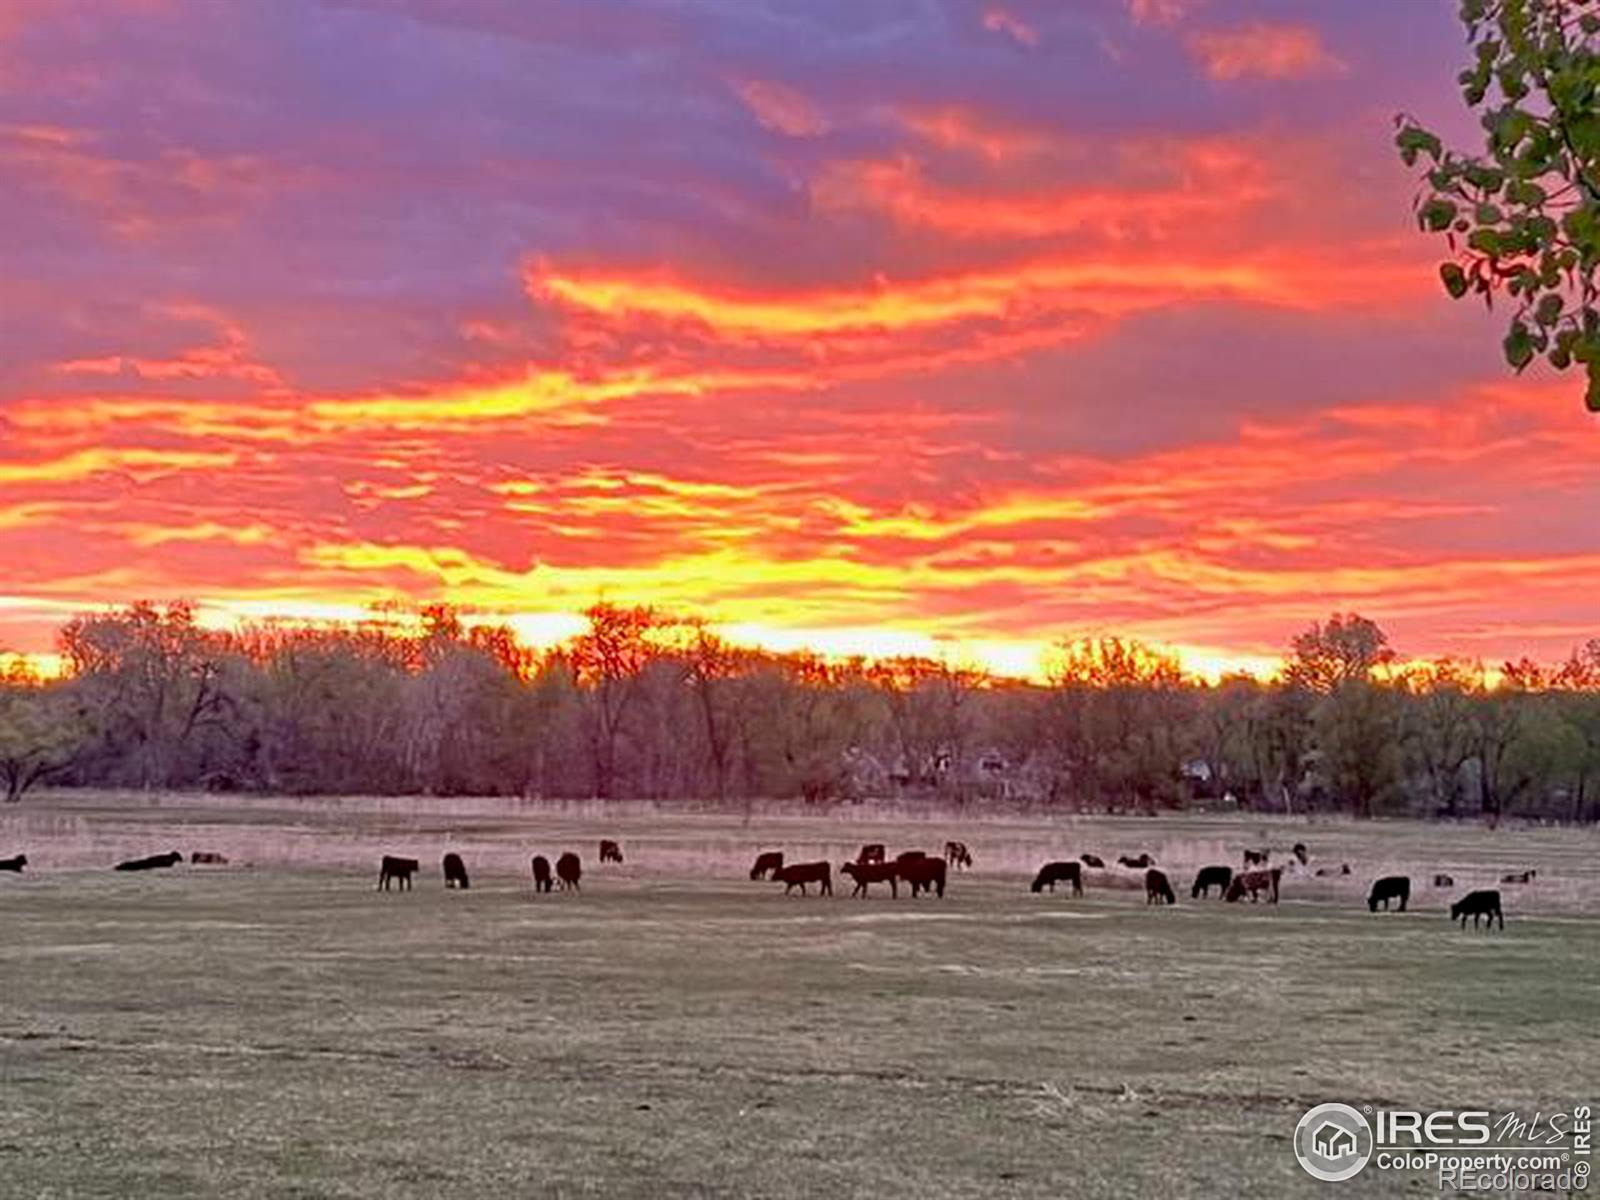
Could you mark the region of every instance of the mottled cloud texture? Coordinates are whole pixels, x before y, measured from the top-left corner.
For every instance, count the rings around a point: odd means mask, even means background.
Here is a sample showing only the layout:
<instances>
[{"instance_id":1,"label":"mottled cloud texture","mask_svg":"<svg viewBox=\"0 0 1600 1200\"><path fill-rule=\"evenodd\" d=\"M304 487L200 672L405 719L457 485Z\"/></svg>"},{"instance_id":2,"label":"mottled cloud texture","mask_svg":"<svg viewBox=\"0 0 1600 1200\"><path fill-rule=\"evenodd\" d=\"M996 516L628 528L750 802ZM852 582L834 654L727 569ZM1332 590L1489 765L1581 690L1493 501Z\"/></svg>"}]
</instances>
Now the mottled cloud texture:
<instances>
[{"instance_id":1,"label":"mottled cloud texture","mask_svg":"<svg viewBox=\"0 0 1600 1200\"><path fill-rule=\"evenodd\" d=\"M1447 303L1408 216L1409 182L1387 146L1395 109L1450 121L1458 31L1445 4L1099 0L1007 3L708 0L280 0L260 5L181 0L0 1L0 647L37 651L76 606L145 597L196 597L220 612L342 613L378 599L447 600L523 616L534 632L601 597L688 607L758 636L897 649L949 638L990 662L1018 663L1052 637L1114 630L1189 648L1196 663L1270 655L1311 619L1351 606L1380 620L1410 653L1558 654L1594 629L1598 431L1567 384L1503 374L1494 319Z\"/></svg>"}]
</instances>

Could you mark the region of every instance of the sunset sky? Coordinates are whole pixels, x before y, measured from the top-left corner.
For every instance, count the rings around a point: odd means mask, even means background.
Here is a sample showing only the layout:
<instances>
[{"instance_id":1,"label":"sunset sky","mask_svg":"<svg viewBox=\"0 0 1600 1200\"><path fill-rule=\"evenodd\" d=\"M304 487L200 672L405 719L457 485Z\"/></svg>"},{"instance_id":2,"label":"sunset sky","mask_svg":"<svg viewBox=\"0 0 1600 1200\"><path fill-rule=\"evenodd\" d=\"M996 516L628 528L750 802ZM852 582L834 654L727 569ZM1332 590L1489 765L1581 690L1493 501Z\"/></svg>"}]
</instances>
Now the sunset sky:
<instances>
[{"instance_id":1,"label":"sunset sky","mask_svg":"<svg viewBox=\"0 0 1600 1200\"><path fill-rule=\"evenodd\" d=\"M884 652L935 649L1022 671L1053 638L1115 631L1178 648L1194 668L1264 663L1310 621L1347 608L1377 619L1404 653L1557 657L1600 630L1600 431L1574 378L1509 375L1498 355L1505 314L1447 300L1436 281L1434 247L1410 222L1411 179L1390 148L1396 110L1468 136L1453 78L1465 50L1453 0L452 0L0 0L0 649L46 651L61 620L89 604L192 597L214 615L354 615L373 600L451 601L509 615L532 640L561 636L597 597L695 611L764 643Z\"/></svg>"}]
</instances>

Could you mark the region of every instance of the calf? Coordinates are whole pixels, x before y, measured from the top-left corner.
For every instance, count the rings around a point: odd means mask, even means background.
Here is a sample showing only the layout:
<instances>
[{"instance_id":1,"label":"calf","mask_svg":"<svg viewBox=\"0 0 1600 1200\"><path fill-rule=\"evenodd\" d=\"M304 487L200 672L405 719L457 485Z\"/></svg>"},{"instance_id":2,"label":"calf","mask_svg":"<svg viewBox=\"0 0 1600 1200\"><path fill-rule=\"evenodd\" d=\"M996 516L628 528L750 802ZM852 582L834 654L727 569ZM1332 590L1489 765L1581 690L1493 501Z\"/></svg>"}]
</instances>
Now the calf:
<instances>
[{"instance_id":1,"label":"calf","mask_svg":"<svg viewBox=\"0 0 1600 1200\"><path fill-rule=\"evenodd\" d=\"M799 887L803 895L807 895L806 888L809 883L819 883L819 895L833 895L830 864L824 860L813 862L792 864L781 867L774 873L773 880L785 883L785 895L789 894L795 887Z\"/></svg>"},{"instance_id":2,"label":"calf","mask_svg":"<svg viewBox=\"0 0 1600 1200\"><path fill-rule=\"evenodd\" d=\"M1404 912L1407 906L1410 890L1410 881L1408 876L1389 876L1379 878L1373 883L1368 899L1369 912L1377 912L1380 901L1383 905L1384 911L1388 912L1391 899L1398 901L1398 911Z\"/></svg>"},{"instance_id":3,"label":"calf","mask_svg":"<svg viewBox=\"0 0 1600 1200\"><path fill-rule=\"evenodd\" d=\"M190 856L190 865L227 865L229 860L221 854L212 852L193 852Z\"/></svg>"},{"instance_id":4,"label":"calf","mask_svg":"<svg viewBox=\"0 0 1600 1200\"><path fill-rule=\"evenodd\" d=\"M1522 872L1504 874L1500 882L1508 884L1512 883L1523 884L1531 883L1536 875L1536 870L1527 870Z\"/></svg>"},{"instance_id":5,"label":"calf","mask_svg":"<svg viewBox=\"0 0 1600 1200\"><path fill-rule=\"evenodd\" d=\"M878 861L858 861L841 864L840 873L854 880L853 896L867 896L869 883L888 882L892 896L897 898L897 865Z\"/></svg>"},{"instance_id":6,"label":"calf","mask_svg":"<svg viewBox=\"0 0 1600 1200\"><path fill-rule=\"evenodd\" d=\"M1315 875L1319 877L1332 876L1346 876L1351 874L1351 870L1348 864L1342 864L1337 868L1327 867L1319 868L1315 871Z\"/></svg>"},{"instance_id":7,"label":"calf","mask_svg":"<svg viewBox=\"0 0 1600 1200\"><path fill-rule=\"evenodd\" d=\"M947 841L944 854L946 862L953 867L960 869L970 868L973 862L971 854L965 844L959 841Z\"/></svg>"},{"instance_id":8,"label":"calf","mask_svg":"<svg viewBox=\"0 0 1600 1200\"><path fill-rule=\"evenodd\" d=\"M580 857L575 852L565 852L559 856L555 868L555 872L563 890L578 891L582 871Z\"/></svg>"},{"instance_id":9,"label":"calf","mask_svg":"<svg viewBox=\"0 0 1600 1200\"><path fill-rule=\"evenodd\" d=\"M1175 894L1165 873L1158 869L1152 868L1146 871L1145 882L1147 905L1152 903L1172 905L1176 903Z\"/></svg>"},{"instance_id":10,"label":"calf","mask_svg":"<svg viewBox=\"0 0 1600 1200\"><path fill-rule=\"evenodd\" d=\"M1118 862L1121 866L1132 869L1143 870L1155 864L1155 858L1147 852L1143 852L1135 858L1125 855L1119 857Z\"/></svg>"},{"instance_id":11,"label":"calf","mask_svg":"<svg viewBox=\"0 0 1600 1200\"><path fill-rule=\"evenodd\" d=\"M411 876L420 869L418 859L386 855L382 855L378 888L388 892L391 880L398 882L400 890L410 890L412 885Z\"/></svg>"},{"instance_id":12,"label":"calf","mask_svg":"<svg viewBox=\"0 0 1600 1200\"><path fill-rule=\"evenodd\" d=\"M470 886L467 872L462 859L457 853L451 852L443 855L442 866L446 889L457 887L463 890L468 890Z\"/></svg>"},{"instance_id":13,"label":"calf","mask_svg":"<svg viewBox=\"0 0 1600 1200\"><path fill-rule=\"evenodd\" d=\"M21 872L26 865L28 860L25 854L19 854L10 858L0 860L0 871Z\"/></svg>"},{"instance_id":14,"label":"calf","mask_svg":"<svg viewBox=\"0 0 1600 1200\"><path fill-rule=\"evenodd\" d=\"M1441 888L1454 886L1453 878L1450 875L1442 873L1436 873L1433 879L1434 886Z\"/></svg>"},{"instance_id":15,"label":"calf","mask_svg":"<svg viewBox=\"0 0 1600 1200\"><path fill-rule=\"evenodd\" d=\"M1275 904L1279 902L1281 867L1251 871L1243 871L1235 875L1224 895L1224 900L1228 902L1239 902L1247 892L1252 902L1256 902L1262 892L1270 892L1270 901Z\"/></svg>"},{"instance_id":16,"label":"calf","mask_svg":"<svg viewBox=\"0 0 1600 1200\"><path fill-rule=\"evenodd\" d=\"M1035 877L1031 885L1031 892L1040 893L1047 886L1054 892L1057 883L1071 883L1074 896L1083 896L1083 889L1081 867L1080 863L1067 861L1052 861L1043 865Z\"/></svg>"},{"instance_id":17,"label":"calf","mask_svg":"<svg viewBox=\"0 0 1600 1200\"><path fill-rule=\"evenodd\" d=\"M553 883L550 863L547 858L541 855L534 855L531 862L535 893L543 892L548 894L552 889Z\"/></svg>"},{"instance_id":18,"label":"calf","mask_svg":"<svg viewBox=\"0 0 1600 1200\"><path fill-rule=\"evenodd\" d=\"M173 867L183 862L183 855L177 851L165 854L157 855L121 862L114 869L118 871L140 871Z\"/></svg>"},{"instance_id":19,"label":"calf","mask_svg":"<svg viewBox=\"0 0 1600 1200\"><path fill-rule=\"evenodd\" d=\"M886 846L881 843L871 843L862 845L855 861L859 864L884 864L886 857Z\"/></svg>"},{"instance_id":20,"label":"calf","mask_svg":"<svg viewBox=\"0 0 1600 1200\"><path fill-rule=\"evenodd\" d=\"M1466 917L1470 914L1473 918L1473 927L1477 928L1480 917L1486 917L1489 929L1493 930L1495 918L1499 918L1501 930L1505 928L1500 892L1496 890L1477 890L1469 893L1451 906L1451 921L1460 920L1463 930L1466 926Z\"/></svg>"},{"instance_id":21,"label":"calf","mask_svg":"<svg viewBox=\"0 0 1600 1200\"><path fill-rule=\"evenodd\" d=\"M761 852L758 856L749 874L750 880L760 880L770 875L775 880L778 871L784 866L784 856L782 852Z\"/></svg>"},{"instance_id":22,"label":"calf","mask_svg":"<svg viewBox=\"0 0 1600 1200\"><path fill-rule=\"evenodd\" d=\"M947 865L944 859L925 856L909 857L902 855L896 861L896 869L900 879L910 884L913 898L925 891L933 890L941 899L946 891Z\"/></svg>"},{"instance_id":23,"label":"calf","mask_svg":"<svg viewBox=\"0 0 1600 1200\"><path fill-rule=\"evenodd\" d=\"M599 844L599 861L603 864L609 862L624 864L624 858L620 846L616 841L608 840L601 840Z\"/></svg>"},{"instance_id":24,"label":"calf","mask_svg":"<svg viewBox=\"0 0 1600 1200\"><path fill-rule=\"evenodd\" d=\"M1191 898L1196 899L1204 896L1209 898L1209 892L1213 886L1217 888L1220 896L1226 894L1233 875L1232 867L1224 865L1213 865L1202 868L1198 873L1191 889Z\"/></svg>"},{"instance_id":25,"label":"calf","mask_svg":"<svg viewBox=\"0 0 1600 1200\"><path fill-rule=\"evenodd\" d=\"M1091 853L1085 853L1080 856L1080 861L1085 865L1093 868L1104 869L1105 865L1104 861L1098 856Z\"/></svg>"},{"instance_id":26,"label":"calf","mask_svg":"<svg viewBox=\"0 0 1600 1200\"><path fill-rule=\"evenodd\" d=\"M1254 865L1264 867L1270 859L1270 849L1257 850L1245 849L1243 853L1243 862L1246 867Z\"/></svg>"}]
</instances>

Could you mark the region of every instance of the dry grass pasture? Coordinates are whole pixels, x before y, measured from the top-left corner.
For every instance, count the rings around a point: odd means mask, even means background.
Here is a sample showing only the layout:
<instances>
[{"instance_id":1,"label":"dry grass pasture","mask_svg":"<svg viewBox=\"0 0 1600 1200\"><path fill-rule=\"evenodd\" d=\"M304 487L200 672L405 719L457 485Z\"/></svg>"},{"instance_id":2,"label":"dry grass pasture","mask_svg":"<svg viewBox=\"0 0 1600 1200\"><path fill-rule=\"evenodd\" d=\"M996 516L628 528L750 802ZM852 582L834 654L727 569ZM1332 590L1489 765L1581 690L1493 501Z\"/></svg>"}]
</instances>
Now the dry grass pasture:
<instances>
[{"instance_id":1,"label":"dry grass pasture","mask_svg":"<svg viewBox=\"0 0 1600 1200\"><path fill-rule=\"evenodd\" d=\"M1600 842L1593 831L1220 818L980 820L850 812L825 816L662 814L641 806L543 808L498 801L236 799L47 794L0 812L0 854L29 853L28 873L0 879L0 1194L23 1196L1242 1196L1322 1194L1292 1159L1289 1137L1302 1110L1321 1102L1549 1108L1592 1097L1600 1067L1595 1001L1600 992ZM948 836L967 841L977 861L942 900L794 898L744 877L757 848L841 861L867 840L937 850ZM1269 843L1279 857L1300 839L1320 864L1352 863L1350 879L1288 879L1281 906L1190 901L1194 868ZM1141 892L1093 885L1085 897L1028 893L1027 878L1044 858L1153 851L1180 890L1175 909L1147 909ZM1508 887L1506 932L1463 934L1444 913L1449 896L1528 866L1539 872L1531 887ZM582 894L532 896L527 857L572 848L585 857ZM221 851L233 864L130 876L105 869L116 859L171 849ZM1413 876L1412 912L1371 917L1362 900L1372 877L1398 870ZM412 894L375 892L377 856L385 850L424 860ZM470 892L444 892L438 859L457 850L474 875ZM1369 1171L1339 1189L1349 1197L1393 1192L1396 1180ZM628 862L600 868L599 837L618 837ZM1433 872L1450 872L1459 886L1436 892Z\"/></svg>"}]
</instances>

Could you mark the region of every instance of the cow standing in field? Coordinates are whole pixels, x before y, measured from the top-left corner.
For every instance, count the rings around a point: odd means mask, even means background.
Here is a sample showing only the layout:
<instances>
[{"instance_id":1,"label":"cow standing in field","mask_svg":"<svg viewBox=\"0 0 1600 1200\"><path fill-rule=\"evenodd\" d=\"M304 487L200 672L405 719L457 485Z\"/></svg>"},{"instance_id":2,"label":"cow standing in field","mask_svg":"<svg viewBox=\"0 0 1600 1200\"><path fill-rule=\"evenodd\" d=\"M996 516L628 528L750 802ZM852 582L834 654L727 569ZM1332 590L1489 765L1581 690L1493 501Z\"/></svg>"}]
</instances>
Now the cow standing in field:
<instances>
[{"instance_id":1,"label":"cow standing in field","mask_svg":"<svg viewBox=\"0 0 1600 1200\"><path fill-rule=\"evenodd\" d=\"M599 860L602 864L612 862L620 865L624 863L624 858L618 842L611 840L601 840L599 844Z\"/></svg>"},{"instance_id":2,"label":"cow standing in field","mask_svg":"<svg viewBox=\"0 0 1600 1200\"><path fill-rule=\"evenodd\" d=\"M1269 893L1271 902L1276 905L1279 901L1280 885L1282 868L1272 868L1252 871L1243 871L1235 875L1224 895L1224 900L1231 903L1240 901L1247 892L1252 902L1256 902L1262 892Z\"/></svg>"},{"instance_id":3,"label":"cow standing in field","mask_svg":"<svg viewBox=\"0 0 1600 1200\"><path fill-rule=\"evenodd\" d=\"M1451 906L1451 921L1459 920L1464 931L1466 924L1466 916L1472 915L1474 930L1478 927L1479 917L1487 917L1489 930L1493 930L1495 918L1499 918L1501 930L1505 929L1500 891L1491 889L1473 891Z\"/></svg>"},{"instance_id":4,"label":"cow standing in field","mask_svg":"<svg viewBox=\"0 0 1600 1200\"><path fill-rule=\"evenodd\" d=\"M1373 884L1368 897L1369 912L1377 912L1379 903L1382 903L1385 912L1389 911L1391 900L1398 901L1398 911L1402 912L1406 911L1410 892L1410 881L1408 876L1390 876L1377 879Z\"/></svg>"},{"instance_id":5,"label":"cow standing in field","mask_svg":"<svg viewBox=\"0 0 1600 1200\"><path fill-rule=\"evenodd\" d=\"M20 873L26 865L28 860L25 854L19 854L10 858L0 860L0 871L10 871Z\"/></svg>"},{"instance_id":6,"label":"cow standing in field","mask_svg":"<svg viewBox=\"0 0 1600 1200\"><path fill-rule=\"evenodd\" d=\"M901 880L910 884L913 898L918 896L924 891L933 890L941 899L945 892L947 876L947 865L944 859L931 857L914 851L915 857L901 855L896 861L896 868Z\"/></svg>"},{"instance_id":7,"label":"cow standing in field","mask_svg":"<svg viewBox=\"0 0 1600 1200\"><path fill-rule=\"evenodd\" d=\"M390 890L390 881L398 882L400 890L410 890L412 885L412 875L419 870L420 865L418 859L383 855L381 861L378 889L386 891Z\"/></svg>"},{"instance_id":8,"label":"cow standing in field","mask_svg":"<svg viewBox=\"0 0 1600 1200\"><path fill-rule=\"evenodd\" d=\"M565 852L559 856L555 868L555 872L563 890L578 891L582 872L580 856L573 852Z\"/></svg>"},{"instance_id":9,"label":"cow standing in field","mask_svg":"<svg viewBox=\"0 0 1600 1200\"><path fill-rule=\"evenodd\" d=\"M1294 844L1291 852L1293 856L1299 863L1303 867L1308 865L1308 851L1306 845L1302 842L1298 842Z\"/></svg>"},{"instance_id":10,"label":"cow standing in field","mask_svg":"<svg viewBox=\"0 0 1600 1200\"><path fill-rule=\"evenodd\" d=\"M1104 869L1105 865L1104 861L1097 855L1090 853L1085 853L1080 856L1080 861L1087 866L1098 869Z\"/></svg>"},{"instance_id":11,"label":"cow standing in field","mask_svg":"<svg viewBox=\"0 0 1600 1200\"><path fill-rule=\"evenodd\" d=\"M784 852L760 852L755 862L749 873L749 877L752 881L770 877L775 880L777 873L784 865Z\"/></svg>"},{"instance_id":12,"label":"cow standing in field","mask_svg":"<svg viewBox=\"0 0 1600 1200\"><path fill-rule=\"evenodd\" d=\"M970 868L974 862L966 845L959 841L947 841L945 848L945 861L952 867L958 869Z\"/></svg>"},{"instance_id":13,"label":"cow standing in field","mask_svg":"<svg viewBox=\"0 0 1600 1200\"><path fill-rule=\"evenodd\" d=\"M855 886L852 896L865 897L868 893L868 884L873 883L888 882L892 897L897 898L897 881L898 877L896 864L881 861L869 862L859 861L841 864L840 873L852 879Z\"/></svg>"},{"instance_id":14,"label":"cow standing in field","mask_svg":"<svg viewBox=\"0 0 1600 1200\"><path fill-rule=\"evenodd\" d=\"M1203 896L1209 898L1211 887L1217 887L1220 896L1226 895L1233 873L1232 868L1225 865L1214 865L1204 867L1198 872L1191 889L1191 899L1197 899Z\"/></svg>"},{"instance_id":15,"label":"cow standing in field","mask_svg":"<svg viewBox=\"0 0 1600 1200\"><path fill-rule=\"evenodd\" d=\"M1434 876L1433 883L1436 888L1445 888L1454 886L1454 880L1450 875L1443 873L1439 873Z\"/></svg>"},{"instance_id":16,"label":"cow standing in field","mask_svg":"<svg viewBox=\"0 0 1600 1200\"><path fill-rule=\"evenodd\" d=\"M886 859L886 846L881 843L869 843L861 846L855 862L859 864L883 864Z\"/></svg>"},{"instance_id":17,"label":"cow standing in field","mask_svg":"<svg viewBox=\"0 0 1600 1200\"><path fill-rule=\"evenodd\" d=\"M1152 868L1146 871L1145 884L1147 903L1175 905L1176 901L1175 893L1165 873L1158 869Z\"/></svg>"},{"instance_id":18,"label":"cow standing in field","mask_svg":"<svg viewBox=\"0 0 1600 1200\"><path fill-rule=\"evenodd\" d=\"M1243 862L1245 867L1256 866L1265 867L1270 858L1270 849L1257 850L1245 849L1243 853Z\"/></svg>"},{"instance_id":19,"label":"cow standing in field","mask_svg":"<svg viewBox=\"0 0 1600 1200\"><path fill-rule=\"evenodd\" d=\"M457 886L462 890L468 890L470 886L467 872L464 863L459 854L452 852L444 855L442 862L442 867L446 890Z\"/></svg>"},{"instance_id":20,"label":"cow standing in field","mask_svg":"<svg viewBox=\"0 0 1600 1200\"><path fill-rule=\"evenodd\" d=\"M535 893L543 892L548 894L552 889L553 883L551 867L547 858L542 855L536 855L532 857L531 864Z\"/></svg>"},{"instance_id":21,"label":"cow standing in field","mask_svg":"<svg viewBox=\"0 0 1600 1200\"><path fill-rule=\"evenodd\" d=\"M1155 858L1147 852L1143 852L1136 857L1125 855L1119 857L1118 862L1122 867L1138 870L1146 870L1155 864Z\"/></svg>"},{"instance_id":22,"label":"cow standing in field","mask_svg":"<svg viewBox=\"0 0 1600 1200\"><path fill-rule=\"evenodd\" d=\"M169 868L181 864L183 860L183 855L175 851L165 854L150 856L143 858L124 861L116 865L114 871L140 871Z\"/></svg>"},{"instance_id":23,"label":"cow standing in field","mask_svg":"<svg viewBox=\"0 0 1600 1200\"><path fill-rule=\"evenodd\" d=\"M819 895L832 896L831 865L825 861L792 864L781 867L773 876L774 880L785 884L785 896L796 887L800 888L802 895L809 894L805 891L809 883L819 883Z\"/></svg>"},{"instance_id":24,"label":"cow standing in field","mask_svg":"<svg viewBox=\"0 0 1600 1200\"><path fill-rule=\"evenodd\" d=\"M1055 861L1044 864L1039 870L1030 886L1032 892L1039 893L1048 886L1053 893L1057 883L1070 883L1074 896L1083 896L1081 864L1077 862L1065 861Z\"/></svg>"}]
</instances>

